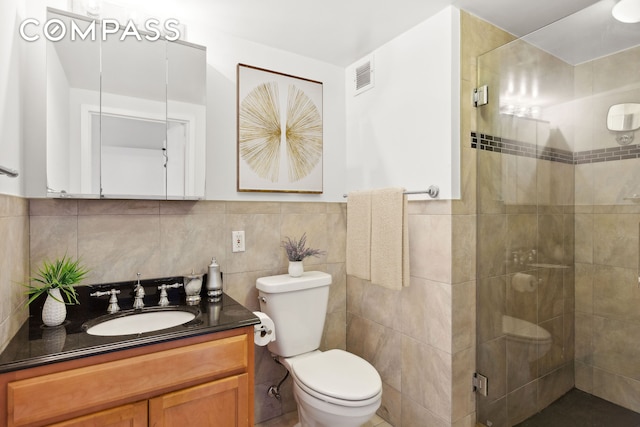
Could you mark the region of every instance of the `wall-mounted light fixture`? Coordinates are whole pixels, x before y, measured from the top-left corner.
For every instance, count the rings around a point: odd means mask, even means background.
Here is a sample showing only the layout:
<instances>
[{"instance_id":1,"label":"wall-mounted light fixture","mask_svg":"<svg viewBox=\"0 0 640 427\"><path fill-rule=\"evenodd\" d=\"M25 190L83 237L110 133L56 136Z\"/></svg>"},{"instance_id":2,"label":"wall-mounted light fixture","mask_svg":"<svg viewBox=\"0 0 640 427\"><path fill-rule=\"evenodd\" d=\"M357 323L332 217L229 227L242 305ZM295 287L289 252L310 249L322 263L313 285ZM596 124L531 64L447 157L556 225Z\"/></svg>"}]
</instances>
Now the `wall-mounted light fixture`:
<instances>
[{"instance_id":1,"label":"wall-mounted light fixture","mask_svg":"<svg viewBox=\"0 0 640 427\"><path fill-rule=\"evenodd\" d=\"M640 22L640 0L621 0L613 6L612 10L612 14L615 19L621 22L626 23L636 23Z\"/></svg>"},{"instance_id":2,"label":"wall-mounted light fixture","mask_svg":"<svg viewBox=\"0 0 640 427\"><path fill-rule=\"evenodd\" d=\"M608 130L616 132L616 141L621 145L629 145L634 139L634 131L640 128L640 104L636 103L627 103L625 104L618 104L610 106L607 116L607 126Z\"/></svg>"}]
</instances>

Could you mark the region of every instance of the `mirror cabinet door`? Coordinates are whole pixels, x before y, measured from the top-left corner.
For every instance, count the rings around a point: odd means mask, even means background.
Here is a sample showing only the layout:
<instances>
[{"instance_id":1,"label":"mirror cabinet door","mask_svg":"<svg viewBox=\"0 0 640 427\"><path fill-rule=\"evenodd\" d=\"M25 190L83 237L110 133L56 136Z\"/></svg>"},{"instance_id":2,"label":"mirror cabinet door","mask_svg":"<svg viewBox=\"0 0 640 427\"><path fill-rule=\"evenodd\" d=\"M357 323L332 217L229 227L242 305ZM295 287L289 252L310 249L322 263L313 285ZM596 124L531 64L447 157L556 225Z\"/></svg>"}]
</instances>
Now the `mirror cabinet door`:
<instances>
[{"instance_id":1,"label":"mirror cabinet door","mask_svg":"<svg viewBox=\"0 0 640 427\"><path fill-rule=\"evenodd\" d=\"M95 34L93 42L90 38L72 40L67 30L65 37L55 42L47 41L47 63L46 100L47 106L46 152L47 195L53 197L100 197L100 151L99 140L92 143L91 131L95 132L99 137L99 128L92 129L87 118L93 115L100 117L100 27L95 25ZM58 19L62 28L71 29L71 18L83 32L91 25L91 21L67 16L48 11L48 20Z\"/></svg>"},{"instance_id":2,"label":"mirror cabinet door","mask_svg":"<svg viewBox=\"0 0 640 427\"><path fill-rule=\"evenodd\" d=\"M134 37L121 38L120 34L111 34L102 44L102 70L100 132L101 156L101 176L102 198L164 198L166 194L165 160L166 126L166 46L165 40L149 41L144 38L138 40Z\"/></svg>"},{"instance_id":3,"label":"mirror cabinet door","mask_svg":"<svg viewBox=\"0 0 640 427\"><path fill-rule=\"evenodd\" d=\"M167 81L167 199L204 199L205 169L206 111L206 49L197 46L177 41L167 43L168 72Z\"/></svg>"}]
</instances>

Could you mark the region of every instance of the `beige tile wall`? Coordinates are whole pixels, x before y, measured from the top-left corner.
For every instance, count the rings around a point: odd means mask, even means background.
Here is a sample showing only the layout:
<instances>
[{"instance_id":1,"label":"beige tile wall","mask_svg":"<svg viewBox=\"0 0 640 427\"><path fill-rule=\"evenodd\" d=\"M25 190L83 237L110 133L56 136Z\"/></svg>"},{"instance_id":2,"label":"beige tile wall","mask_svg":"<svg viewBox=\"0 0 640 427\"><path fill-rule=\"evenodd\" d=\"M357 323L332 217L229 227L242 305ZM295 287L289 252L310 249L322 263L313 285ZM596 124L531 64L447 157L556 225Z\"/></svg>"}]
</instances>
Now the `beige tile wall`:
<instances>
[{"instance_id":1,"label":"beige tile wall","mask_svg":"<svg viewBox=\"0 0 640 427\"><path fill-rule=\"evenodd\" d=\"M424 425L425 420L431 420L429 425L451 425L453 413L454 371L452 315L451 311L454 291L451 282L452 251L451 247L452 225L449 202L409 202L409 229L411 276L410 286L400 291L393 291L351 276L347 277L347 350L361 356L372 363L381 375L384 384L383 401L378 414L396 427ZM456 409L466 415L472 411L468 408Z\"/></svg>"},{"instance_id":2,"label":"beige tile wall","mask_svg":"<svg viewBox=\"0 0 640 427\"><path fill-rule=\"evenodd\" d=\"M25 282L28 275L29 245L29 233L28 200L22 198L0 194L0 342L0 350L5 348L8 342L26 319L29 311L25 308L26 297L20 284Z\"/></svg>"},{"instance_id":3,"label":"beige tile wall","mask_svg":"<svg viewBox=\"0 0 640 427\"><path fill-rule=\"evenodd\" d=\"M640 334L640 315L637 308L640 301L640 290L638 286L640 205L624 199L640 192L638 186L640 159L625 160L575 165L576 193L576 374L576 387L640 413L640 403L636 397L640 394L640 351L635 343ZM635 48L577 66L575 74L581 78L576 84L576 93L581 101L577 106L583 120L582 132L585 136L581 141L579 150L589 150L617 146L612 133L606 130L604 118L610 105L622 102L637 101L640 93L637 73L630 72L630 67L636 67L640 58L640 48Z\"/></svg>"},{"instance_id":4,"label":"beige tile wall","mask_svg":"<svg viewBox=\"0 0 640 427\"><path fill-rule=\"evenodd\" d=\"M333 279L322 348L346 348L346 285L344 261L346 227L345 204L331 203L268 203L204 201L192 202L81 200L51 200L33 199L30 205L31 239L31 266L36 266L44 259L65 255L80 257L91 271L87 283L133 280L139 271L146 278L188 274L192 271L204 273L213 255L222 267L224 291L251 310L259 310L255 282L258 277L286 273L288 262L280 245L285 236L299 237L306 232L310 247L323 249L327 253L317 258L308 258L304 261L306 270L318 270L330 273ZM296 409L289 380L285 385L281 402L266 396L267 389L281 380L286 371L272 360L266 347L256 347L256 423ZM245 230L246 252L231 253L231 234L232 230ZM25 207L25 216L6 219L15 222L23 221L28 226ZM1 217L0 227L5 225Z\"/></svg>"},{"instance_id":5,"label":"beige tile wall","mask_svg":"<svg viewBox=\"0 0 640 427\"><path fill-rule=\"evenodd\" d=\"M638 260L640 207L632 205L585 205L576 207L576 236L582 248L576 255L576 387L640 413L640 404L634 396L640 395L640 353L635 343L640 336L640 316L637 309L640 299L638 288Z\"/></svg>"}]
</instances>

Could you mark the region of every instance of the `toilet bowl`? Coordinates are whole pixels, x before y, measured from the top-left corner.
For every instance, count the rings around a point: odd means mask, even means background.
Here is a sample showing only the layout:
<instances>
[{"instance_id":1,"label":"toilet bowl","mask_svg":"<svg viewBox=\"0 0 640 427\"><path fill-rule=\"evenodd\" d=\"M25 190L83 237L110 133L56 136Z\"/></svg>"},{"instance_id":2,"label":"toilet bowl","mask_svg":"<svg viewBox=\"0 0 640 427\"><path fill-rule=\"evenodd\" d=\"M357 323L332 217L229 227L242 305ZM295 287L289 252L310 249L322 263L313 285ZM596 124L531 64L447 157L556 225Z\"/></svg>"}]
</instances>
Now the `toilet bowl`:
<instances>
[{"instance_id":1,"label":"toilet bowl","mask_svg":"<svg viewBox=\"0 0 640 427\"><path fill-rule=\"evenodd\" d=\"M268 343L268 348L281 364L285 366L293 378L293 390L298 409L301 427L359 427L373 417L381 404L382 394L382 382L379 374L370 363L358 356L339 349L319 351L326 316L331 274L311 270L298 277L282 275L257 278L256 286L258 290L261 311L273 321L276 339Z\"/></svg>"},{"instance_id":2,"label":"toilet bowl","mask_svg":"<svg viewBox=\"0 0 640 427\"><path fill-rule=\"evenodd\" d=\"M369 363L357 356L339 349L335 349L324 352L316 351L311 353L283 359L281 363L288 369L293 378L294 394L297 403L300 421L299 426L308 427L358 427L368 421L380 406L382 394L382 384L379 374Z\"/></svg>"},{"instance_id":3,"label":"toilet bowl","mask_svg":"<svg viewBox=\"0 0 640 427\"><path fill-rule=\"evenodd\" d=\"M502 315L502 320L503 332L508 342L519 349L517 354L524 354L528 355L528 361L532 362L544 356L550 349L552 345L552 336L547 330L537 325L522 319L506 315Z\"/></svg>"}]
</instances>

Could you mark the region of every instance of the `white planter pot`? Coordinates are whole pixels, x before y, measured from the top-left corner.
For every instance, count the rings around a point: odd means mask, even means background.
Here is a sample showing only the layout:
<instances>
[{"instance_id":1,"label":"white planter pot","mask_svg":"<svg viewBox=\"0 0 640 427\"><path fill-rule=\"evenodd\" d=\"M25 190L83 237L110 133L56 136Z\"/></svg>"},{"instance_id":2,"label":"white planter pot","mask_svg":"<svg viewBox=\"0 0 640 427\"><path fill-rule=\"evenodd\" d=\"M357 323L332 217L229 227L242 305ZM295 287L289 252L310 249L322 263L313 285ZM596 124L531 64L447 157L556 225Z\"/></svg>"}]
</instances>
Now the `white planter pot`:
<instances>
[{"instance_id":1,"label":"white planter pot","mask_svg":"<svg viewBox=\"0 0 640 427\"><path fill-rule=\"evenodd\" d=\"M304 271L303 262L301 261L289 261L289 265L288 270L289 275L293 277L301 277Z\"/></svg>"},{"instance_id":2,"label":"white planter pot","mask_svg":"<svg viewBox=\"0 0 640 427\"><path fill-rule=\"evenodd\" d=\"M65 321L67 312L66 306L63 301L60 289L54 288L49 291L42 310L42 321L47 326L52 327L60 325Z\"/></svg>"}]
</instances>

